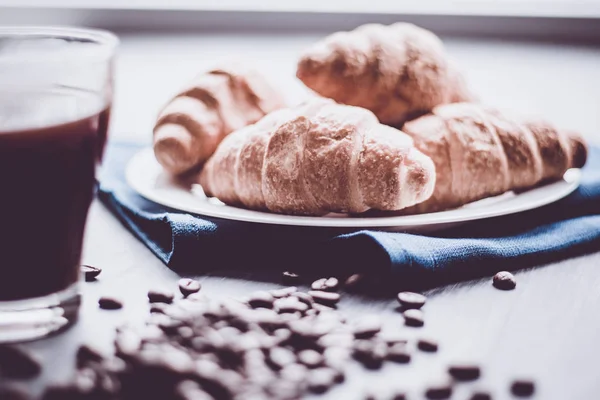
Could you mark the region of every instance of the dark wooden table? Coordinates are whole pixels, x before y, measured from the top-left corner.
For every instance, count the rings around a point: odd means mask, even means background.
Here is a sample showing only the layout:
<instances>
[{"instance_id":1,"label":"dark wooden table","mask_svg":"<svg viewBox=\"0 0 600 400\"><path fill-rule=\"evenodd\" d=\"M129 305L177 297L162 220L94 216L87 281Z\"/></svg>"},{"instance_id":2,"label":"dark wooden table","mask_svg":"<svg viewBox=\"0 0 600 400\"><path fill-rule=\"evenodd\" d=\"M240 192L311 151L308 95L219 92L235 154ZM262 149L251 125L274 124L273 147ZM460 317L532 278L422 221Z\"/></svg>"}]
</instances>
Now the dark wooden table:
<instances>
[{"instance_id":1,"label":"dark wooden table","mask_svg":"<svg viewBox=\"0 0 600 400\"><path fill-rule=\"evenodd\" d=\"M431 292L426 307L426 327L406 328L393 300L378 300L349 295L344 296L340 309L349 315L374 313L383 316L386 331L399 331L409 338L430 337L440 340L439 354L416 352L413 361L405 366L386 366L379 372L368 372L350 364L348 382L332 391L327 399L360 399L370 390L384 394L392 388L406 388L414 399L423 398L423 386L444 376L448 362L463 360L479 362L484 367L482 379L475 384L457 386L453 399L466 399L474 387L490 389L496 399L509 399L509 381L516 377L531 377L538 383L535 400L600 399L600 316L600 253L519 272L517 289L506 293L492 288L490 278L439 288ZM447 44L451 52L466 69L470 80L483 100L489 103L547 117L562 125L579 129L594 142L600 130L600 49L592 47L462 39L448 39ZM45 383L65 381L73 371L75 350L80 343L89 343L106 351L110 350L115 326L125 322L140 322L146 317L148 308L146 293L149 288L163 287L174 289L179 276L161 263L97 201L91 209L85 243L84 262L102 267L104 271L97 282L83 284L83 302L80 321L67 332L51 338L21 345L43 359L44 370L40 379L19 384L37 393ZM194 72L225 57L254 55L258 63L286 88L292 99L303 91L292 78L296 53L318 36L208 35L197 36L123 36L124 43L118 69L113 139L147 140L156 110ZM209 275L199 276L206 294L218 297L243 296L256 289L276 287L273 283L262 282L251 274L235 279ZM119 311L101 311L97 305L98 296L113 294L125 299L125 308Z\"/></svg>"}]
</instances>

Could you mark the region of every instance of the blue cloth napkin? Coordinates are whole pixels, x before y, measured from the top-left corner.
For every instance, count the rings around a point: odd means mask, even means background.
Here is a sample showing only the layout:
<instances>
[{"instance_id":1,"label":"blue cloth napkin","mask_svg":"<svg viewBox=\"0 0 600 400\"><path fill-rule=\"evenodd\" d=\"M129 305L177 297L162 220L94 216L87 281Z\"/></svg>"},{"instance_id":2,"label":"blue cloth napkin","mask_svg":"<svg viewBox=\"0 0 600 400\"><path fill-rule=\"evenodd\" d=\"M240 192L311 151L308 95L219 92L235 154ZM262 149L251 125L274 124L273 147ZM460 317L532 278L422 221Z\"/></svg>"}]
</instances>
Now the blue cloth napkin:
<instances>
[{"instance_id":1,"label":"blue cloth napkin","mask_svg":"<svg viewBox=\"0 0 600 400\"><path fill-rule=\"evenodd\" d=\"M318 274L335 273L346 274L364 272L381 276L407 286L431 286L490 275L500 270L510 270L539 265L600 250L600 148L591 148L581 185L576 192L556 203L534 210L514 215L478 221L429 236L366 230L343 234L324 229L277 226L239 222L187 214L153 203L136 194L125 182L124 171L127 162L142 146L137 144L113 143L108 148L99 194L101 201L151 250L169 267L183 273L199 273L223 269L248 270L267 269L288 270Z\"/></svg>"}]
</instances>

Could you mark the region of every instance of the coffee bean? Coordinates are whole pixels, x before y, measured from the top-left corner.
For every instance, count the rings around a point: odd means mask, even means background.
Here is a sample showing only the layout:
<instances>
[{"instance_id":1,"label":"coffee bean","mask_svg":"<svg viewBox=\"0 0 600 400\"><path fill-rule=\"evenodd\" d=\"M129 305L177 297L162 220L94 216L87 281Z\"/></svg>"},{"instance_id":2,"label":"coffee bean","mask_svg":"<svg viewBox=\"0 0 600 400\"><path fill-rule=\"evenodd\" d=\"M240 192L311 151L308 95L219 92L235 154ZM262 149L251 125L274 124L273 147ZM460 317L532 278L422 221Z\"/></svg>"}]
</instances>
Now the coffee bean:
<instances>
[{"instance_id":1,"label":"coffee bean","mask_svg":"<svg viewBox=\"0 0 600 400\"><path fill-rule=\"evenodd\" d=\"M98 303L100 308L106 310L113 310L120 309L123 307L123 303L119 300L118 299L113 297L104 296L99 299Z\"/></svg>"},{"instance_id":2,"label":"coffee bean","mask_svg":"<svg viewBox=\"0 0 600 400\"><path fill-rule=\"evenodd\" d=\"M315 302L315 304L313 304L313 308L316 312L320 314L323 312L330 312L335 311L335 305L329 306L330 305L319 304Z\"/></svg>"},{"instance_id":3,"label":"coffee bean","mask_svg":"<svg viewBox=\"0 0 600 400\"><path fill-rule=\"evenodd\" d=\"M535 385L533 381L529 380L522 379L518 379L513 381L511 385L511 390L512 394L518 397L529 397L533 395L535 391Z\"/></svg>"},{"instance_id":4,"label":"coffee bean","mask_svg":"<svg viewBox=\"0 0 600 400\"><path fill-rule=\"evenodd\" d=\"M354 341L354 335L349 333L340 332L338 333L333 333L327 334L323 336L318 339L317 344L323 348L338 347L346 348L351 347Z\"/></svg>"},{"instance_id":5,"label":"coffee bean","mask_svg":"<svg viewBox=\"0 0 600 400\"><path fill-rule=\"evenodd\" d=\"M164 303L152 303L150 306L150 313L156 313L163 314L167 314L167 310L169 309L169 305Z\"/></svg>"},{"instance_id":6,"label":"coffee bean","mask_svg":"<svg viewBox=\"0 0 600 400\"><path fill-rule=\"evenodd\" d=\"M274 296L270 293L265 291L256 291L251 294L248 303L251 307L256 308L269 308L267 309L273 308L274 300L275 300Z\"/></svg>"},{"instance_id":7,"label":"coffee bean","mask_svg":"<svg viewBox=\"0 0 600 400\"><path fill-rule=\"evenodd\" d=\"M408 363L411 359L411 355L408 351L407 347L405 343L396 343L388 347L387 358L388 360L399 363Z\"/></svg>"},{"instance_id":8,"label":"coffee bean","mask_svg":"<svg viewBox=\"0 0 600 400\"><path fill-rule=\"evenodd\" d=\"M304 383L306 381L308 374L308 369L304 365L296 363L292 363L287 365L280 370L280 375L283 379L300 383Z\"/></svg>"},{"instance_id":9,"label":"coffee bean","mask_svg":"<svg viewBox=\"0 0 600 400\"><path fill-rule=\"evenodd\" d=\"M405 324L406 326L417 327L422 327L424 324L424 316L423 312L417 309L409 309L405 311L404 310L403 315L405 320Z\"/></svg>"},{"instance_id":10,"label":"coffee bean","mask_svg":"<svg viewBox=\"0 0 600 400\"><path fill-rule=\"evenodd\" d=\"M89 265L82 265L81 264L80 269L84 274L84 278L86 282L90 282L95 280L102 271L102 269L100 268Z\"/></svg>"},{"instance_id":11,"label":"coffee bean","mask_svg":"<svg viewBox=\"0 0 600 400\"><path fill-rule=\"evenodd\" d=\"M194 381L189 380L185 380L178 383L175 389L175 395L178 400L214 400L214 397L204 391L198 383Z\"/></svg>"},{"instance_id":12,"label":"coffee bean","mask_svg":"<svg viewBox=\"0 0 600 400\"><path fill-rule=\"evenodd\" d=\"M277 370L281 369L287 366L296 362L296 356L292 351L287 349L283 347L275 347L270 349L268 355L268 362L270 366Z\"/></svg>"},{"instance_id":13,"label":"coffee bean","mask_svg":"<svg viewBox=\"0 0 600 400\"><path fill-rule=\"evenodd\" d=\"M193 279L187 278L183 278L178 281L178 286L180 291L185 298L191 294L199 292L201 289L201 285L199 281Z\"/></svg>"},{"instance_id":14,"label":"coffee bean","mask_svg":"<svg viewBox=\"0 0 600 400\"><path fill-rule=\"evenodd\" d=\"M374 316L367 316L357 321L354 327L353 331L355 338L359 339L363 339L375 336L381 329L381 321L378 317Z\"/></svg>"},{"instance_id":15,"label":"coffee bean","mask_svg":"<svg viewBox=\"0 0 600 400\"><path fill-rule=\"evenodd\" d=\"M436 384L429 386L426 390L425 395L427 399L436 400L449 399L452 395L452 388L451 384L447 383L439 383L441 384Z\"/></svg>"},{"instance_id":16,"label":"coffee bean","mask_svg":"<svg viewBox=\"0 0 600 400\"><path fill-rule=\"evenodd\" d=\"M381 333L379 336L382 340L386 342L389 346L393 345L397 343L401 343L407 345L408 341L405 334L400 333L396 332L391 332L387 331L389 332Z\"/></svg>"},{"instance_id":17,"label":"coffee bean","mask_svg":"<svg viewBox=\"0 0 600 400\"><path fill-rule=\"evenodd\" d=\"M141 346L142 342L141 338L137 333L130 329L126 329L118 333L115 339L115 346L117 355L124 356L131 356L137 353Z\"/></svg>"},{"instance_id":18,"label":"coffee bean","mask_svg":"<svg viewBox=\"0 0 600 400\"><path fill-rule=\"evenodd\" d=\"M437 352L439 346L437 342L431 339L427 339L423 338L417 341L417 346L419 350L426 352Z\"/></svg>"},{"instance_id":19,"label":"coffee bean","mask_svg":"<svg viewBox=\"0 0 600 400\"><path fill-rule=\"evenodd\" d=\"M286 271L282 273L282 280L283 284L288 285L295 285L299 284L301 279L299 275L293 272L287 271Z\"/></svg>"},{"instance_id":20,"label":"coffee bean","mask_svg":"<svg viewBox=\"0 0 600 400\"><path fill-rule=\"evenodd\" d=\"M341 347L329 347L324 350L323 355L325 364L330 367L338 371L343 371L346 365L351 353L349 348Z\"/></svg>"},{"instance_id":21,"label":"coffee bean","mask_svg":"<svg viewBox=\"0 0 600 400\"><path fill-rule=\"evenodd\" d=\"M478 379L480 377L481 371L479 366L471 364L458 364L454 365L451 365L448 370L449 374L455 379L459 381L470 381Z\"/></svg>"},{"instance_id":22,"label":"coffee bean","mask_svg":"<svg viewBox=\"0 0 600 400\"><path fill-rule=\"evenodd\" d=\"M78 349L76 356L76 360L78 368L80 368L92 362L100 362L104 360L104 357L96 350L86 345L81 345Z\"/></svg>"},{"instance_id":23,"label":"coffee bean","mask_svg":"<svg viewBox=\"0 0 600 400\"><path fill-rule=\"evenodd\" d=\"M309 295L311 295L315 302L328 306L333 306L339 302L341 296L337 293L313 290L308 292Z\"/></svg>"},{"instance_id":24,"label":"coffee bean","mask_svg":"<svg viewBox=\"0 0 600 400\"><path fill-rule=\"evenodd\" d=\"M310 307L314 304L314 302L313 298L309 294L302 292L294 292L296 293L292 293L292 297L294 297L305 304Z\"/></svg>"},{"instance_id":25,"label":"coffee bean","mask_svg":"<svg viewBox=\"0 0 600 400\"><path fill-rule=\"evenodd\" d=\"M475 392L471 395L470 400L492 400L492 395L486 392L477 391L479 392Z\"/></svg>"},{"instance_id":26,"label":"coffee bean","mask_svg":"<svg viewBox=\"0 0 600 400\"><path fill-rule=\"evenodd\" d=\"M293 293L297 292L297 287L293 286L288 287L274 290L272 290L269 292L273 297L278 298L288 297L289 296Z\"/></svg>"},{"instance_id":27,"label":"coffee bean","mask_svg":"<svg viewBox=\"0 0 600 400\"><path fill-rule=\"evenodd\" d=\"M383 342L379 342L371 340L363 340L365 339L355 341L353 355L355 359L363 364L363 366L369 369L378 369L382 366L383 362L387 356L388 351L387 344Z\"/></svg>"},{"instance_id":28,"label":"coffee bean","mask_svg":"<svg viewBox=\"0 0 600 400\"><path fill-rule=\"evenodd\" d=\"M76 389L79 394L84 395L88 395L92 393L96 387L96 383L99 379L98 375L93 369L89 368L84 368L77 371L74 377L73 381L73 385Z\"/></svg>"},{"instance_id":29,"label":"coffee bean","mask_svg":"<svg viewBox=\"0 0 600 400\"><path fill-rule=\"evenodd\" d=\"M364 282L364 276L360 274L353 274L346 279L344 283L344 288L349 291L353 291L359 289L359 287L363 286Z\"/></svg>"},{"instance_id":30,"label":"coffee bean","mask_svg":"<svg viewBox=\"0 0 600 400\"><path fill-rule=\"evenodd\" d=\"M15 387L9 386L0 387L0 399L5 400L28 400L33 398L28 395L27 392L21 390Z\"/></svg>"},{"instance_id":31,"label":"coffee bean","mask_svg":"<svg viewBox=\"0 0 600 400\"><path fill-rule=\"evenodd\" d=\"M338 279L334 277L329 277L331 278L322 278L315 281L311 284L311 288L312 290L321 291L336 291L339 287L339 281Z\"/></svg>"},{"instance_id":32,"label":"coffee bean","mask_svg":"<svg viewBox=\"0 0 600 400\"><path fill-rule=\"evenodd\" d=\"M516 286L516 280L513 274L509 272L505 271L501 271L496 274L493 278L493 286L501 290L513 290Z\"/></svg>"},{"instance_id":33,"label":"coffee bean","mask_svg":"<svg viewBox=\"0 0 600 400\"><path fill-rule=\"evenodd\" d=\"M406 394L401 392L399 393L395 393L392 395L392 399L395 400L406 400L407 398Z\"/></svg>"},{"instance_id":34,"label":"coffee bean","mask_svg":"<svg viewBox=\"0 0 600 400\"><path fill-rule=\"evenodd\" d=\"M37 359L16 347L3 345L0 348L0 376L16 379L29 379L38 375L41 371L41 366Z\"/></svg>"},{"instance_id":35,"label":"coffee bean","mask_svg":"<svg viewBox=\"0 0 600 400\"><path fill-rule=\"evenodd\" d=\"M397 294L397 299L401 306L406 309L419 309L423 307L426 301L426 297L421 294L412 292L401 292Z\"/></svg>"},{"instance_id":36,"label":"coffee bean","mask_svg":"<svg viewBox=\"0 0 600 400\"><path fill-rule=\"evenodd\" d=\"M311 349L307 349L299 352L298 355L298 361L307 367L312 369L320 366L324 363L324 358L321 354L316 351Z\"/></svg>"},{"instance_id":37,"label":"coffee bean","mask_svg":"<svg viewBox=\"0 0 600 400\"><path fill-rule=\"evenodd\" d=\"M147 296L150 303L164 303L168 304L172 303L172 302L174 298L174 294L171 292L167 290L155 289L148 291Z\"/></svg>"},{"instance_id":38,"label":"coffee bean","mask_svg":"<svg viewBox=\"0 0 600 400\"><path fill-rule=\"evenodd\" d=\"M325 367L321 367L313 370L309 372L308 379L308 387L310 391L317 394L321 394L327 391L335 384L336 378L336 372L330 368Z\"/></svg>"},{"instance_id":39,"label":"coffee bean","mask_svg":"<svg viewBox=\"0 0 600 400\"><path fill-rule=\"evenodd\" d=\"M205 294L201 293L193 293L187 296L186 295L186 300L192 301L196 303L207 303L209 299L208 298Z\"/></svg>"},{"instance_id":40,"label":"coffee bean","mask_svg":"<svg viewBox=\"0 0 600 400\"><path fill-rule=\"evenodd\" d=\"M274 305L275 310L280 313L292 313L299 312L301 313L307 311L309 307L304 303L300 301L297 297L290 297L286 298L282 298L275 300Z\"/></svg>"}]
</instances>

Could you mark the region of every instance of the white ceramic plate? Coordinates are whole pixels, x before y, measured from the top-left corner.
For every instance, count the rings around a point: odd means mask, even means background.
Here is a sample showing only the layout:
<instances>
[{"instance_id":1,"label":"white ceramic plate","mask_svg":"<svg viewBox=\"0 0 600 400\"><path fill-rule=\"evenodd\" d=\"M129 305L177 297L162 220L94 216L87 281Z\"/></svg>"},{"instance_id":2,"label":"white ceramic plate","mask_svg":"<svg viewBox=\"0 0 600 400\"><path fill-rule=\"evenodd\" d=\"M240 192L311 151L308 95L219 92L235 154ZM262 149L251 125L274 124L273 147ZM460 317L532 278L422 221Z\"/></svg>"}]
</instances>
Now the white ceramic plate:
<instances>
[{"instance_id":1,"label":"white ceramic plate","mask_svg":"<svg viewBox=\"0 0 600 400\"><path fill-rule=\"evenodd\" d=\"M512 192L471 203L457 209L434 213L406 216L349 216L342 214L330 214L321 217L291 216L243 209L226 205L214 198L207 198L200 185L178 182L169 177L155 159L152 149L148 148L141 151L130 160L126 170L126 178L129 185L142 196L152 201L178 210L211 217L266 224L320 227L344 230L374 228L386 230L419 232L436 230L469 221L511 214L537 208L556 201L568 195L578 187L581 175L578 169L568 170L562 180L516 194Z\"/></svg>"}]
</instances>

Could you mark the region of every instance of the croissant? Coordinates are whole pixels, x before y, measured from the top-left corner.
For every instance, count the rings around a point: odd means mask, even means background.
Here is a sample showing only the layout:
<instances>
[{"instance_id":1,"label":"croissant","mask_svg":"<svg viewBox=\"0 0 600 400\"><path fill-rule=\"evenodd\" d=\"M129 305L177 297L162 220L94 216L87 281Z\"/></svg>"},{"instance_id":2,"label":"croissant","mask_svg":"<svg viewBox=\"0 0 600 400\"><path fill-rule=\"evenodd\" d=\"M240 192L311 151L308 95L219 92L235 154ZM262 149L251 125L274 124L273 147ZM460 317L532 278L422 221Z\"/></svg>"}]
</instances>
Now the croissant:
<instances>
[{"instance_id":1,"label":"croissant","mask_svg":"<svg viewBox=\"0 0 600 400\"><path fill-rule=\"evenodd\" d=\"M257 121L269 112L284 107L284 102L278 93L263 76L256 71L236 65L225 68L211 70L196 77L193 82L166 105L159 115L154 130L154 151L157 160L167 171L175 175L183 174L200 166L213 154L221 140L233 131Z\"/></svg>"},{"instance_id":2,"label":"croissant","mask_svg":"<svg viewBox=\"0 0 600 400\"><path fill-rule=\"evenodd\" d=\"M435 107L432 113L404 124L403 131L413 138L415 146L434 161L436 168L436 182L433 195L426 201L402 212L406 214L433 212L463 205L486 197L498 195L510 190L520 190L532 187L542 182L560 179L569 168L580 168L586 163L587 147L581 136L573 132L562 131L543 121L527 121L519 122L504 115L498 111L484 106L470 103L457 103Z\"/></svg>"},{"instance_id":3,"label":"croissant","mask_svg":"<svg viewBox=\"0 0 600 400\"><path fill-rule=\"evenodd\" d=\"M307 86L324 97L332 98L338 102L366 108L374 112L382 123L400 127L405 121L428 112L435 106L446 103L473 100L461 74L449 59L439 38L431 32L408 23L396 23L388 26L377 24L367 24L349 32L340 32L333 34L309 48L300 59L297 68L297 76Z\"/></svg>"},{"instance_id":4,"label":"croissant","mask_svg":"<svg viewBox=\"0 0 600 400\"><path fill-rule=\"evenodd\" d=\"M374 114L365 109L337 104L331 100L316 98L298 107L273 112L255 124L238 130L224 139L213 156L209 159L200 173L199 180L207 195L216 197L225 203L278 213L308 215L323 215L330 212L359 213L372 209L381 210L398 210L426 200L432 194L435 178L433 162L414 147L411 139L399 130L380 124Z\"/></svg>"}]
</instances>

